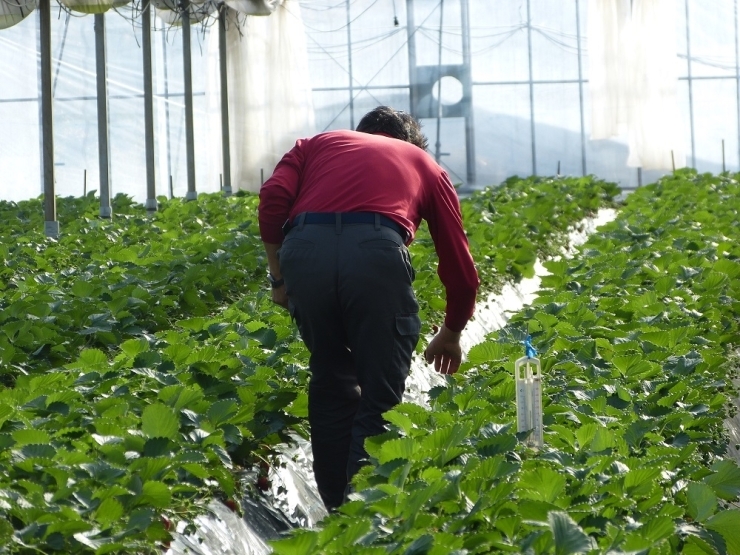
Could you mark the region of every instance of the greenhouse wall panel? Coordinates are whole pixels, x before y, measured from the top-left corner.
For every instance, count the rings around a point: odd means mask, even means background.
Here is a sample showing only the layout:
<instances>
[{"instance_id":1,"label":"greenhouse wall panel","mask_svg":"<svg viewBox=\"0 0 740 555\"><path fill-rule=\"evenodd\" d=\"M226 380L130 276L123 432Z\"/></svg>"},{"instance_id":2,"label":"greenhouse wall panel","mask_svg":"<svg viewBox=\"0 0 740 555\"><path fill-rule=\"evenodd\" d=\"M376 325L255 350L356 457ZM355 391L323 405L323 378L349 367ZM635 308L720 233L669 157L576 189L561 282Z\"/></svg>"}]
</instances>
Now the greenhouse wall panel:
<instances>
[{"instance_id":1,"label":"greenhouse wall panel","mask_svg":"<svg viewBox=\"0 0 740 555\"><path fill-rule=\"evenodd\" d=\"M467 168L465 126L457 113L446 122L425 117L424 126L434 153L438 127L443 130L440 150L447 169L471 189L498 182L514 174L555 173L559 159L563 174L594 173L630 189L645 183L648 172L627 165L628 132L597 142L591 140L590 40L588 33L589 1L467 2L469 26L464 23L462 0L420 0L379 3L368 0L346 2L293 0L285 5L292 18L301 20L305 36L316 131L354 127L367 110L381 103L412 111L408 87L412 76L408 37L412 35L417 66L466 65L464 37L469 45L473 117L468 123L474 134L475 168ZM737 0L716 1L678 0L660 4L673 9L678 73L679 125L687 163L701 170L721 170L723 139L727 170L735 170L740 165L738 102L739 65ZM97 115L94 17L68 12L54 2L52 8L52 71L57 194L78 194L87 169L87 190L98 189ZM0 198L14 198L21 186L29 197L40 192L38 44L39 18L37 11L18 24L0 32L0 98L5 106L1 123L8 148L1 150ZM145 189L141 16L137 4L106 13L112 180L114 190L140 197ZM169 194L170 175L175 196L187 192L182 29L154 17L152 34L157 194ZM191 28L196 188L200 191L217 191L223 176L219 102L213 100L219 89L214 17ZM463 84L444 78L442 103L457 102ZM252 187L272 172L272 166L249 170ZM237 128L242 118L238 108L229 115ZM412 3L414 8L411 34L407 7ZM232 143L232 159L245 158ZM241 107L248 101L244 94L236 99ZM23 157L13 153L22 147ZM271 80L267 72L257 74Z\"/></svg>"}]
</instances>

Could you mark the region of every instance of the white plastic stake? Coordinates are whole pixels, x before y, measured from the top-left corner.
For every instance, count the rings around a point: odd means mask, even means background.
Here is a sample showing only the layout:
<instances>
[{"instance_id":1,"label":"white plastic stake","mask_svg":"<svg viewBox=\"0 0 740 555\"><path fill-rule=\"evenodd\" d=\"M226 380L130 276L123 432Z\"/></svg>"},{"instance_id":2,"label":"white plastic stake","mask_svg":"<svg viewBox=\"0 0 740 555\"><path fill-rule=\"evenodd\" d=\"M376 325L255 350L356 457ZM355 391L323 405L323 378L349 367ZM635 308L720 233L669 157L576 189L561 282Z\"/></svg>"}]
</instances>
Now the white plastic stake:
<instances>
[{"instance_id":1,"label":"white plastic stake","mask_svg":"<svg viewBox=\"0 0 740 555\"><path fill-rule=\"evenodd\" d=\"M527 446L541 449L544 445L543 426L541 379L541 365L539 359L525 356L518 359L515 364L517 418L517 431L521 433L532 430L526 441Z\"/></svg>"}]
</instances>

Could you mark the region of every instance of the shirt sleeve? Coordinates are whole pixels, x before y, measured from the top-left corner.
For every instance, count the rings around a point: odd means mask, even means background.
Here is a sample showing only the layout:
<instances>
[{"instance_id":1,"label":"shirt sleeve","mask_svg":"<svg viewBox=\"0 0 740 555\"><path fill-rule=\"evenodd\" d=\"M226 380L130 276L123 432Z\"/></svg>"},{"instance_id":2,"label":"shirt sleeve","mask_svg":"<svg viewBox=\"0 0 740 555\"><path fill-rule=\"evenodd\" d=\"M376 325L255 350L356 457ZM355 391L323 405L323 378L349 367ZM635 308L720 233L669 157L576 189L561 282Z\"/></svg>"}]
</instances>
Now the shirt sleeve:
<instances>
[{"instance_id":1,"label":"shirt sleeve","mask_svg":"<svg viewBox=\"0 0 740 555\"><path fill-rule=\"evenodd\" d=\"M421 215L427 222L439 260L438 274L446 292L446 307L445 324L448 329L457 332L461 332L473 314L479 282L478 276L463 227L460 205L457 193L446 174L442 172L438 181L425 199L425 213Z\"/></svg>"},{"instance_id":2,"label":"shirt sleeve","mask_svg":"<svg viewBox=\"0 0 740 555\"><path fill-rule=\"evenodd\" d=\"M289 214L298 194L305 157L303 141L299 140L293 148L285 154L276 167L272 175L260 188L258 214L260 234L264 243L281 244L283 240L282 226L288 218Z\"/></svg>"}]
</instances>

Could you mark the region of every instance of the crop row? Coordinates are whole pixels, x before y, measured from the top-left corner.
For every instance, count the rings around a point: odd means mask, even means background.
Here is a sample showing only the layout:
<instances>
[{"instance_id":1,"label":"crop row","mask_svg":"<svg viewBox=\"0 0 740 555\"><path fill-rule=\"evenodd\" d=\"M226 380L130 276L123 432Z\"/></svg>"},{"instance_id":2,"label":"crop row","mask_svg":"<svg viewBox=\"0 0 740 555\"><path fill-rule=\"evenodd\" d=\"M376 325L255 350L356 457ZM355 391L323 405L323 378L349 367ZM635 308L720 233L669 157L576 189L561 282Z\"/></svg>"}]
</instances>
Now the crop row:
<instances>
[{"instance_id":1,"label":"crop row","mask_svg":"<svg viewBox=\"0 0 740 555\"><path fill-rule=\"evenodd\" d=\"M717 177L682 171L630 195L618 218L591 237L573 260L550 261L538 300L513 318L506 327L472 349L462 371L432 392L431 407L403 404L386 414L391 430L366 442L373 463L358 476L353 500L323 522L320 530L300 531L273 544L276 554L402 554L549 553L740 554L740 467L724 457L728 446L722 429L732 395L731 378L738 370L736 353L740 321L740 248L736 239L740 216L740 188L734 175ZM513 362L523 354L522 340L530 333L543 362L545 449L529 450L516 430Z\"/></svg>"},{"instance_id":2,"label":"crop row","mask_svg":"<svg viewBox=\"0 0 740 555\"><path fill-rule=\"evenodd\" d=\"M264 467L275 444L287 440L288 431L306 436L306 351L287 315L272 305L262 279L265 264L256 228L256 197L203 195L196 202L162 201L161 210L151 217L125 197L115 197L113 221L97 220L95 198L59 199L63 237L57 242L41 237L41 201L0 205L0 251L6 262L0 269L0 456L0 552L21 553L37 551L70 553L153 552L170 538L171 520L193 520L210 497L237 498L243 485L236 479L238 468ZM594 180L517 180L478 194L463 203L473 244L501 239L518 243L491 257L490 249L477 261L489 289L507 279L531 272L531 253L546 252L574 222L613 200L616 187ZM434 258L428 236L422 231L412 253L420 271L419 291L429 318L439 314L440 286L433 274ZM533 198L539 198L537 211L528 210Z\"/></svg>"}]
</instances>

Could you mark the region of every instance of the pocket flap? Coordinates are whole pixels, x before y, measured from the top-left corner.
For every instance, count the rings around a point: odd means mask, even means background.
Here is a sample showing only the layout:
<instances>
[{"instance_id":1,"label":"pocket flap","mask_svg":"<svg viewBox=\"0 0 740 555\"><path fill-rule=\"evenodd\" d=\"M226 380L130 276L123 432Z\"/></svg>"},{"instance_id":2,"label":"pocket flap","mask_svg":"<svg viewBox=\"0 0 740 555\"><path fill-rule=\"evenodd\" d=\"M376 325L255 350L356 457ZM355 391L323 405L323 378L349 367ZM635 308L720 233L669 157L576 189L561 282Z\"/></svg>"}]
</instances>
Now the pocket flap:
<instances>
[{"instance_id":1,"label":"pocket flap","mask_svg":"<svg viewBox=\"0 0 740 555\"><path fill-rule=\"evenodd\" d=\"M396 320L396 329L400 335L408 336L419 335L421 326L421 322L418 314L397 314L395 318Z\"/></svg>"}]
</instances>

